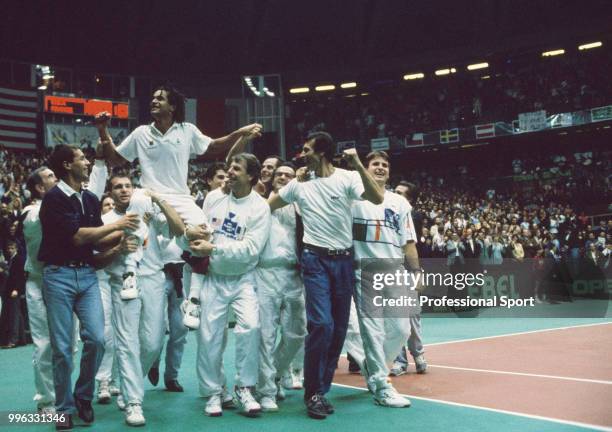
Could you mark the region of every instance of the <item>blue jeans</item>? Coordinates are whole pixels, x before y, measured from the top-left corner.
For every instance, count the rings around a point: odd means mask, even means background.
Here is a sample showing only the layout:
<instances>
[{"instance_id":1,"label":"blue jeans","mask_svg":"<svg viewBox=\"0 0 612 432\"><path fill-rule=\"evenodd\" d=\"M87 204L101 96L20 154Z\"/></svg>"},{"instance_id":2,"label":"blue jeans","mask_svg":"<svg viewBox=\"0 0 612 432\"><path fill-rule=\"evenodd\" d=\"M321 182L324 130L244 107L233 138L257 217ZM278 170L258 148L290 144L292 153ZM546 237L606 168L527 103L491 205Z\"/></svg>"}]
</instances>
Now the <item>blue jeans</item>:
<instances>
[{"instance_id":1,"label":"blue jeans","mask_svg":"<svg viewBox=\"0 0 612 432\"><path fill-rule=\"evenodd\" d=\"M345 339L349 320L351 299L353 293L354 283L353 256L320 256L305 248L302 257L302 271L306 297L307 328L308 332L305 341L304 374L305 399L309 399L315 392L324 394L329 391L333 377Z\"/></svg>"},{"instance_id":2,"label":"blue jeans","mask_svg":"<svg viewBox=\"0 0 612 432\"><path fill-rule=\"evenodd\" d=\"M56 408L58 412L75 413L74 395L79 399L93 400L95 377L104 353L104 316L97 276L92 266L76 268L51 265L47 265L43 272L43 293L47 311L50 339L53 355L53 373L56 398ZM78 316L81 325L80 334L83 344L79 376L76 383L73 396L71 380L73 332L74 324L73 311Z\"/></svg>"}]
</instances>

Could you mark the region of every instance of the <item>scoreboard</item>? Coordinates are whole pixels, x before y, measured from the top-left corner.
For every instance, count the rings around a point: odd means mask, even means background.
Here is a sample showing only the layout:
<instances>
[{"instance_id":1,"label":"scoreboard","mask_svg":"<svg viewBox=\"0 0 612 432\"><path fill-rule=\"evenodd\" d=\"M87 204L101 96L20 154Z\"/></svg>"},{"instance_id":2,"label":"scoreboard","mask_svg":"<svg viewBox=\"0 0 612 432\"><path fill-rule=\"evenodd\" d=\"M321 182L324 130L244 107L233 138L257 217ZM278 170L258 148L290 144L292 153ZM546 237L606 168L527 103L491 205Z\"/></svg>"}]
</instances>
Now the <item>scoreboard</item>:
<instances>
[{"instance_id":1,"label":"scoreboard","mask_svg":"<svg viewBox=\"0 0 612 432\"><path fill-rule=\"evenodd\" d=\"M78 97L69 97L44 95L44 112L94 116L101 111L106 111L110 113L112 117L122 119L128 119L129 113L129 104L125 102L116 102L105 100L80 98Z\"/></svg>"}]
</instances>

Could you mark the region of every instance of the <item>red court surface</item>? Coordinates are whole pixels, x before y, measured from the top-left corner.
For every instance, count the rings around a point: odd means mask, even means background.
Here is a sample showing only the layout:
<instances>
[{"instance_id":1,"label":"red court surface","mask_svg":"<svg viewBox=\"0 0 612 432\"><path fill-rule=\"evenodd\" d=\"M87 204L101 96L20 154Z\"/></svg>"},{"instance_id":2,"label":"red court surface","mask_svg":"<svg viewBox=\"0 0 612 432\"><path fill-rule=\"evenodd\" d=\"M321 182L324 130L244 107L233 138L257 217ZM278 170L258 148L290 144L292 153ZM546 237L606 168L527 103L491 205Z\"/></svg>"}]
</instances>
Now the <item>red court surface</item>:
<instances>
[{"instance_id":1,"label":"red court surface","mask_svg":"<svg viewBox=\"0 0 612 432\"><path fill-rule=\"evenodd\" d=\"M604 325L577 327L438 344L426 347L426 355L429 366L427 375L416 375L412 363L409 374L393 379L394 386L401 393L411 396L467 405L608 428L612 428L612 323ZM366 387L361 375L348 375L346 358L342 358L334 381L339 384Z\"/></svg>"}]
</instances>

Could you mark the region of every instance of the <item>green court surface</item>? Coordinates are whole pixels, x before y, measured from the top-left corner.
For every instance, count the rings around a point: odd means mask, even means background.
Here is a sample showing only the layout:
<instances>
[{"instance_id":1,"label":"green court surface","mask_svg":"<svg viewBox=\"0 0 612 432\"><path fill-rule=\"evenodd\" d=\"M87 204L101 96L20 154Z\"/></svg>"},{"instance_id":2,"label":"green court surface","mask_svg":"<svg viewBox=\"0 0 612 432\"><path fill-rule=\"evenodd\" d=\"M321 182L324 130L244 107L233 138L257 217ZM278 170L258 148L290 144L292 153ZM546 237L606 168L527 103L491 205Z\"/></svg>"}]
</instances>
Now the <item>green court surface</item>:
<instances>
[{"instance_id":1,"label":"green court surface","mask_svg":"<svg viewBox=\"0 0 612 432\"><path fill-rule=\"evenodd\" d=\"M305 413L301 391L289 391L287 400L280 403L280 412L266 413L255 419L246 418L228 409L221 418L209 418L203 414L204 400L198 394L195 366L196 343L194 335L190 333L179 380L185 388L185 393L166 393L161 384L156 389L146 380L144 410L147 422L143 429L154 431L196 431L204 430L281 432L294 431L411 431L419 432L450 431L564 431L589 429L577 425L414 398L410 409L381 408L375 405L366 390L334 386L329 396L337 412L323 421L309 419ZM611 322L611 318L433 318L426 316L422 319L425 343L435 343L557 328ZM28 431L55 430L52 425L9 425L7 415L11 412L31 412L36 407L31 400L34 390L31 362L32 345L0 352L0 430ZM96 422L86 429L78 427L74 430L109 431L130 429L124 423L123 415L114 404L103 406L95 404ZM233 380L233 337L231 335L225 357L229 386Z\"/></svg>"}]
</instances>

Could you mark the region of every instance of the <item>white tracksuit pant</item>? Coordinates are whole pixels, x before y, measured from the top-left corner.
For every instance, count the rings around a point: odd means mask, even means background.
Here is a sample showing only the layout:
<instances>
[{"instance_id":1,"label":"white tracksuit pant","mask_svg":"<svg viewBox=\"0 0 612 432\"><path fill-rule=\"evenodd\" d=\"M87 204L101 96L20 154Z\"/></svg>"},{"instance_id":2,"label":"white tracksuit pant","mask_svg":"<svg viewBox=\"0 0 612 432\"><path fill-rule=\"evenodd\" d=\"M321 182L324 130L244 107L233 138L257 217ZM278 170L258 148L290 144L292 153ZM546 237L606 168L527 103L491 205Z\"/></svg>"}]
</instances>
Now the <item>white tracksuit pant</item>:
<instances>
[{"instance_id":1,"label":"white tracksuit pant","mask_svg":"<svg viewBox=\"0 0 612 432\"><path fill-rule=\"evenodd\" d=\"M105 349L104 355L96 376L96 381L100 382L104 381L109 382L114 381L117 377L117 366L115 358L115 344L114 327L112 321L112 303L111 288L109 282L108 277L98 275L99 284L104 312L104 327Z\"/></svg>"},{"instance_id":2,"label":"white tracksuit pant","mask_svg":"<svg viewBox=\"0 0 612 432\"><path fill-rule=\"evenodd\" d=\"M126 403L142 403L144 395L144 377L159 355L162 346L165 329L166 298L164 290L164 275L161 270L153 275L138 276L138 285L141 293L138 298L127 301L121 299L120 293L122 286L122 281L113 275L110 281L113 305L113 321L115 328L115 348L121 382L121 391Z\"/></svg>"},{"instance_id":3,"label":"white tracksuit pant","mask_svg":"<svg viewBox=\"0 0 612 432\"><path fill-rule=\"evenodd\" d=\"M201 311L200 327L198 333L197 371L199 383L199 389L202 396L207 397L222 393L225 383L222 360L225 346L225 331L228 321L230 306L233 310L236 318L236 325L234 329L235 339L235 362L236 370L235 385L239 387L253 386L257 383L258 367L258 352L260 340L259 308L255 288L255 275L253 270L243 275L237 276L223 276L209 272L204 279L204 286L200 293Z\"/></svg>"},{"instance_id":4,"label":"white tracksuit pant","mask_svg":"<svg viewBox=\"0 0 612 432\"><path fill-rule=\"evenodd\" d=\"M304 290L302 281L294 265L290 267L257 267L256 271L261 331L261 343L259 349L259 379L257 385L258 392L263 396L276 397L277 391L275 379L288 372L292 361L302 346L306 335L306 320ZM277 337L281 328L280 340L277 345Z\"/></svg>"},{"instance_id":5,"label":"white tracksuit pant","mask_svg":"<svg viewBox=\"0 0 612 432\"><path fill-rule=\"evenodd\" d=\"M388 377L389 373L388 363L392 362L399 351L404 345L410 333L410 316L399 318L378 318L364 317L360 309L355 307L355 303L360 302L361 290L360 272L356 271L355 301L352 301L348 329L344 347L364 371L364 359L367 364L368 382L375 385L376 391L391 387Z\"/></svg>"},{"instance_id":6,"label":"white tracksuit pant","mask_svg":"<svg viewBox=\"0 0 612 432\"><path fill-rule=\"evenodd\" d=\"M194 226L199 225L204 223L208 224L208 219L201 208L196 205L193 197L189 195L160 194L160 197L168 202L179 215L185 224ZM189 297L193 296L197 298L203 284L204 275L198 274L192 275L190 264L185 264L184 269L184 276L183 283L185 294ZM183 250L189 251L189 245L185 236L176 237L178 246Z\"/></svg>"},{"instance_id":7,"label":"white tracksuit pant","mask_svg":"<svg viewBox=\"0 0 612 432\"><path fill-rule=\"evenodd\" d=\"M38 275L30 273L26 282L26 298L31 335L34 346L32 360L34 371L36 393L34 399L40 407L49 405L53 406L55 402L55 395L53 377L52 353L49 336L46 307L43 300L42 293L42 275Z\"/></svg>"}]
</instances>

